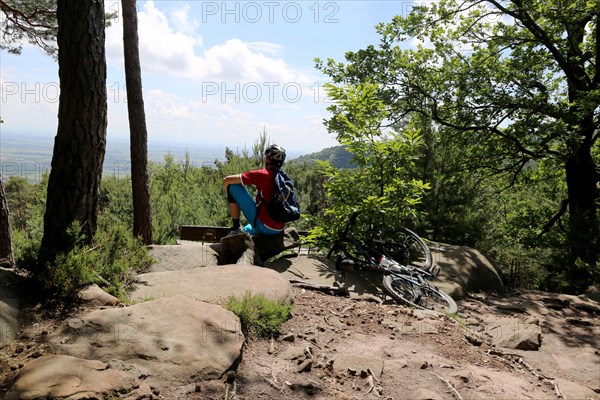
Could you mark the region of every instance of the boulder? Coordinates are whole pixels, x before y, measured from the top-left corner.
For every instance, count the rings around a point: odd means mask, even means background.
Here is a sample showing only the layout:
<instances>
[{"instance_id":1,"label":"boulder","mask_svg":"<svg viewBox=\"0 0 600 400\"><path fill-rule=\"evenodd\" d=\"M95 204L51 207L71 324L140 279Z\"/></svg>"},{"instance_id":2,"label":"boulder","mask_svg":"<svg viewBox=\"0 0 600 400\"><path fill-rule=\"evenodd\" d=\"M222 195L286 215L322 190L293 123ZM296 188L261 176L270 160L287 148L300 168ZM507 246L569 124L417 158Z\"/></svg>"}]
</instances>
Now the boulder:
<instances>
[{"instance_id":1,"label":"boulder","mask_svg":"<svg viewBox=\"0 0 600 400\"><path fill-rule=\"evenodd\" d=\"M3 268L0 268L0 348L2 348L12 341L19 329L19 325L17 319L19 311L19 301L18 290L15 284L24 278L13 272Z\"/></svg>"},{"instance_id":2,"label":"boulder","mask_svg":"<svg viewBox=\"0 0 600 400\"><path fill-rule=\"evenodd\" d=\"M511 322L493 326L490 331L493 336L492 343L498 347L523 350L538 350L541 345L541 327L535 324L516 322Z\"/></svg>"},{"instance_id":3,"label":"boulder","mask_svg":"<svg viewBox=\"0 0 600 400\"><path fill-rule=\"evenodd\" d=\"M300 236L298 232L295 228L287 228L281 233L274 235L257 235L251 236L247 233L221 238L219 243L211 247L219 253L218 265L233 264L252 264L262 266L265 261L279 254L288 249L300 246Z\"/></svg>"},{"instance_id":4,"label":"boulder","mask_svg":"<svg viewBox=\"0 0 600 400\"><path fill-rule=\"evenodd\" d=\"M218 256L218 252L209 245L201 242L185 241L181 241L176 245L154 245L150 247L149 254L157 261L150 267L149 272L155 272L176 270L189 269L208 266L213 266L217 265Z\"/></svg>"},{"instance_id":5,"label":"boulder","mask_svg":"<svg viewBox=\"0 0 600 400\"><path fill-rule=\"evenodd\" d=\"M261 261L265 261L281 253L285 250L300 246L300 236L298 231L294 228L286 228L282 233L275 235L256 235L252 237L255 247L255 252Z\"/></svg>"},{"instance_id":6,"label":"boulder","mask_svg":"<svg viewBox=\"0 0 600 400\"><path fill-rule=\"evenodd\" d=\"M237 264L244 264L248 265L255 264L257 265L261 263L256 261L255 246L252 237L247 233L241 233L236 235L225 237L221 239L219 244L212 247L218 251L218 265Z\"/></svg>"},{"instance_id":7,"label":"boulder","mask_svg":"<svg viewBox=\"0 0 600 400\"><path fill-rule=\"evenodd\" d=\"M79 296L86 305L94 307L99 306L116 306L120 303L118 299L106 292L97 285L94 284L87 287L80 291Z\"/></svg>"},{"instance_id":8,"label":"boulder","mask_svg":"<svg viewBox=\"0 0 600 400\"><path fill-rule=\"evenodd\" d=\"M428 243L432 253L433 264L439 266L441 271L437 278L431 282L443 290L456 300L464 298L468 292L501 292L503 289L503 283L500 272L492 260L477 250L464 246L456 246L438 243Z\"/></svg>"},{"instance_id":9,"label":"boulder","mask_svg":"<svg viewBox=\"0 0 600 400\"><path fill-rule=\"evenodd\" d=\"M195 299L211 303L224 304L230 295L240 297L247 291L257 294L262 293L268 298L275 300L281 300L288 304L293 302L293 290L289 282L285 277L273 270L256 266L236 264L175 271L155 272L138 275L139 283L129 297L134 301L141 301L172 296L179 294L183 294Z\"/></svg>"},{"instance_id":10,"label":"boulder","mask_svg":"<svg viewBox=\"0 0 600 400\"><path fill-rule=\"evenodd\" d=\"M148 383L159 387L176 383L188 384L198 378L216 378L221 376L237 362L245 339L242 333L239 319L231 312L216 305L193 300L186 296L178 295L171 297L137 304L130 307L96 310L82 316L67 319L57 331L48 337L48 341L55 347L55 352L81 358L113 363L120 359L131 370L139 371L137 375L146 379Z\"/></svg>"},{"instance_id":11,"label":"boulder","mask_svg":"<svg viewBox=\"0 0 600 400\"><path fill-rule=\"evenodd\" d=\"M65 355L48 355L34 360L26 364L19 373L6 395L6 400L22 400L46 398L57 399L94 399L113 398L112 395L118 393L120 399L155 399L149 386L127 372L112 368L104 362L92 360L87 360Z\"/></svg>"}]
</instances>

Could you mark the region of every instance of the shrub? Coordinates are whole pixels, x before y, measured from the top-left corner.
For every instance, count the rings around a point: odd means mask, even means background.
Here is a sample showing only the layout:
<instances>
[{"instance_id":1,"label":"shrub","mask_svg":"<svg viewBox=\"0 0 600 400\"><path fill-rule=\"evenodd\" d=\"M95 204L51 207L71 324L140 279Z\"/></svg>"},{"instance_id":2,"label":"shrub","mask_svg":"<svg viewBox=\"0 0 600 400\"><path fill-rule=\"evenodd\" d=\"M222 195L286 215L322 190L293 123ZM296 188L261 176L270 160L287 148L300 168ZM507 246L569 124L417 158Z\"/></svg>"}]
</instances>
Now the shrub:
<instances>
[{"instance_id":1,"label":"shrub","mask_svg":"<svg viewBox=\"0 0 600 400\"><path fill-rule=\"evenodd\" d=\"M105 231L99 231L91 244L85 245L80 243L76 244L72 250L66 253L59 254L53 264L47 267L42 279L42 285L54 293L67 297L72 297L84 286L95 283L124 302L127 288L135 279L135 275L148 267L154 261L148 254L147 248L122 225L118 224ZM77 230L71 229L71 233Z\"/></svg>"},{"instance_id":2,"label":"shrub","mask_svg":"<svg viewBox=\"0 0 600 400\"><path fill-rule=\"evenodd\" d=\"M267 337L278 332L280 327L290 316L293 305L289 305L279 300L270 300L263 294L253 294L250 292L246 292L241 299L234 296L230 296L226 307L239 317L244 331L248 333L253 333L261 337Z\"/></svg>"}]
</instances>

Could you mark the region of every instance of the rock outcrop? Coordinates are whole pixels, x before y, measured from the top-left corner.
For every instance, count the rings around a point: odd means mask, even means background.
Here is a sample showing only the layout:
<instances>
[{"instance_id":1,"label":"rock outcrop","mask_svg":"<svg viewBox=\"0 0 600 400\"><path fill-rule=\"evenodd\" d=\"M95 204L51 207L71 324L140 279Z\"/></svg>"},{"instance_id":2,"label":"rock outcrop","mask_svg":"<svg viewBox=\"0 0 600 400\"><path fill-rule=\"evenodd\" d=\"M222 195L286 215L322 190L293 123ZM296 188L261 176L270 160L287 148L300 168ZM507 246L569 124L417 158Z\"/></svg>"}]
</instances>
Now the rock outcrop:
<instances>
[{"instance_id":1,"label":"rock outcrop","mask_svg":"<svg viewBox=\"0 0 600 400\"><path fill-rule=\"evenodd\" d=\"M130 370L136 371L136 377L152 385L159 386L180 382L186 383L196 378L214 378L222 375L234 365L240 356L245 337L242 332L239 319L231 312L219 306L194 300L182 295L170 297L146 302L123 308L96 310L84 315L67 319L58 331L49 336L48 341L53 345L56 353L74 356L82 359L97 360L107 363L118 360Z\"/></svg>"},{"instance_id":2,"label":"rock outcrop","mask_svg":"<svg viewBox=\"0 0 600 400\"><path fill-rule=\"evenodd\" d=\"M114 394L119 394L118 398L127 399L154 399L150 386L144 383L128 372L112 368L106 363L94 360L87 360L65 355L47 355L32 361L23 368L5 398L7 400L60 399L93 399L110 398Z\"/></svg>"},{"instance_id":3,"label":"rock outcrop","mask_svg":"<svg viewBox=\"0 0 600 400\"><path fill-rule=\"evenodd\" d=\"M293 290L289 282L285 277L273 270L256 266L236 264L236 265L213 266L209 267L173 271L153 272L139 275L139 283L136 288L131 294L130 298L134 301L141 301L167 297L182 293L194 299L217 304L224 304L230 295L241 297L244 293L249 292L256 294L262 293L268 298L275 300L281 300L290 305L293 301Z\"/></svg>"},{"instance_id":4,"label":"rock outcrop","mask_svg":"<svg viewBox=\"0 0 600 400\"><path fill-rule=\"evenodd\" d=\"M456 300L463 298L470 292L501 292L503 289L503 282L499 271L493 261L477 250L464 246L459 246L437 243L429 243L432 254L434 264L440 267L441 271L434 283Z\"/></svg>"}]
</instances>

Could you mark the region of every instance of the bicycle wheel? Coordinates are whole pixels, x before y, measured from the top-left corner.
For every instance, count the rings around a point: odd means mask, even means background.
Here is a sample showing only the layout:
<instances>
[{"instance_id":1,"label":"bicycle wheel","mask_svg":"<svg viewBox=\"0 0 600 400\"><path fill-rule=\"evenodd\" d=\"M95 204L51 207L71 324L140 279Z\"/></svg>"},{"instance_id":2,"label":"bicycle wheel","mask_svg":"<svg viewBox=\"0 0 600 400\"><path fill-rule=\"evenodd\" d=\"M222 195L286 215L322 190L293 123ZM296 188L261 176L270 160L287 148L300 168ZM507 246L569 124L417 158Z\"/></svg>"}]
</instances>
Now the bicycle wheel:
<instances>
[{"instance_id":1,"label":"bicycle wheel","mask_svg":"<svg viewBox=\"0 0 600 400\"><path fill-rule=\"evenodd\" d=\"M422 285L413 283L402 275L392 274L385 274L383 280L383 286L392 298L404 304L416 307L416 308L435 311L448 314L455 314L457 310L456 302L448 295L428 282Z\"/></svg>"},{"instance_id":2,"label":"bicycle wheel","mask_svg":"<svg viewBox=\"0 0 600 400\"><path fill-rule=\"evenodd\" d=\"M418 286L400 276L391 274L385 274L383 280L383 286L393 299L403 304L410 306L418 307L417 303L419 302L420 292Z\"/></svg>"},{"instance_id":3,"label":"bicycle wheel","mask_svg":"<svg viewBox=\"0 0 600 400\"><path fill-rule=\"evenodd\" d=\"M420 307L424 309L432 310L448 314L457 314L457 303L447 294L435 286L428 282L427 282L421 286L421 292L423 295L419 304Z\"/></svg>"},{"instance_id":4,"label":"bicycle wheel","mask_svg":"<svg viewBox=\"0 0 600 400\"><path fill-rule=\"evenodd\" d=\"M401 226L394 229L385 230L382 234L380 240L376 241L380 251L389 258L391 258L403 265L416 267L426 271L430 270L432 266L432 257L430 249L424 241L414 232Z\"/></svg>"}]
</instances>

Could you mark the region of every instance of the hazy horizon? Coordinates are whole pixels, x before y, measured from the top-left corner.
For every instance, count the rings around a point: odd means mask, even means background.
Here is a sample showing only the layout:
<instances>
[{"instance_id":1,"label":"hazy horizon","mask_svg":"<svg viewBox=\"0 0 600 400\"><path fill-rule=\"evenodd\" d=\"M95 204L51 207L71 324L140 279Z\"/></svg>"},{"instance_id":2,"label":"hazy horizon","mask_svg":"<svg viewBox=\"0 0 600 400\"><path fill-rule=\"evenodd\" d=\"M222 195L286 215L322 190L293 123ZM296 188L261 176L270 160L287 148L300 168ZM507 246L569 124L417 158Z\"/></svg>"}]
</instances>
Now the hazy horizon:
<instances>
[{"instance_id":1,"label":"hazy horizon","mask_svg":"<svg viewBox=\"0 0 600 400\"><path fill-rule=\"evenodd\" d=\"M50 170L55 135L25 132L8 132L0 127L0 173L5 181L12 176L21 176L36 182L40 180L42 175ZM241 153L244 148L251 149L251 144L233 144L229 146L210 144L202 146L198 144L168 143L163 140L148 139L148 160L155 162L162 162L167 154L171 154L177 160L183 160L186 152L189 154L192 165L197 167L208 165L213 166L215 160L224 161L226 147ZM103 170L103 175L115 175L121 178L129 175L130 165L129 141L118 137L108 137ZM290 158L294 158L303 155L286 149Z\"/></svg>"}]
</instances>

